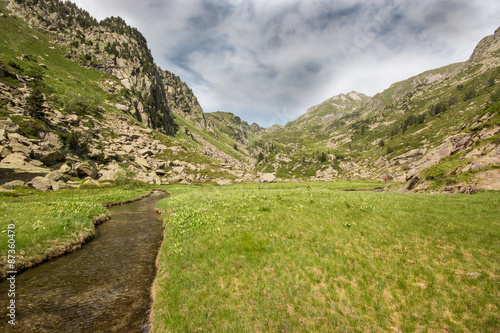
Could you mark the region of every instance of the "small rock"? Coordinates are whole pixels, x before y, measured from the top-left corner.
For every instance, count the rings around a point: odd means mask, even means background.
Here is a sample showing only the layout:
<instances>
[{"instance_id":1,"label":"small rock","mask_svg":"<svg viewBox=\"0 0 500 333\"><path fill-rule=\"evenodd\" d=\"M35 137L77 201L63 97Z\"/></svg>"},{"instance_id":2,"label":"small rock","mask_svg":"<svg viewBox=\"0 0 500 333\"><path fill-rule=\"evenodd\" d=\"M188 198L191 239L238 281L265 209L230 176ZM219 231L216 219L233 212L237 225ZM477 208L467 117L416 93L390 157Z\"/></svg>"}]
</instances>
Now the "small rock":
<instances>
[{"instance_id":1,"label":"small rock","mask_svg":"<svg viewBox=\"0 0 500 333\"><path fill-rule=\"evenodd\" d=\"M134 149L134 146L130 145L124 145L122 148L122 150L128 154L129 154L134 151L135 147Z\"/></svg>"},{"instance_id":2,"label":"small rock","mask_svg":"<svg viewBox=\"0 0 500 333\"><path fill-rule=\"evenodd\" d=\"M100 186L100 182L97 180L89 178L90 179L85 180L83 184L83 186L98 186L96 187Z\"/></svg>"},{"instance_id":3,"label":"small rock","mask_svg":"<svg viewBox=\"0 0 500 333\"><path fill-rule=\"evenodd\" d=\"M11 154L11 150L6 147L0 145L0 158L2 159L6 157L7 155Z\"/></svg>"},{"instance_id":4,"label":"small rock","mask_svg":"<svg viewBox=\"0 0 500 333\"><path fill-rule=\"evenodd\" d=\"M176 167L174 167L173 170L174 173L180 174L184 172L185 168L180 166Z\"/></svg>"},{"instance_id":5,"label":"small rock","mask_svg":"<svg viewBox=\"0 0 500 333\"><path fill-rule=\"evenodd\" d=\"M259 183L272 183L277 181L277 179L275 175L271 173L266 173L261 176L259 181L261 182Z\"/></svg>"},{"instance_id":6,"label":"small rock","mask_svg":"<svg viewBox=\"0 0 500 333\"><path fill-rule=\"evenodd\" d=\"M19 126L14 123L10 118L5 119L7 120L0 120L0 128L4 129L7 132L14 133L18 131L19 130Z\"/></svg>"},{"instance_id":7,"label":"small rock","mask_svg":"<svg viewBox=\"0 0 500 333\"><path fill-rule=\"evenodd\" d=\"M167 173L165 171L161 169L158 169L154 172L159 176L163 176Z\"/></svg>"},{"instance_id":8,"label":"small rock","mask_svg":"<svg viewBox=\"0 0 500 333\"><path fill-rule=\"evenodd\" d=\"M44 163L40 161L36 160L32 160L31 159L30 164L35 166L38 167L44 167Z\"/></svg>"},{"instance_id":9,"label":"small rock","mask_svg":"<svg viewBox=\"0 0 500 333\"><path fill-rule=\"evenodd\" d=\"M10 182L9 182L2 185L1 188L9 190L15 189L13 188L17 187L25 187L26 185L27 184L23 181L19 180L15 180Z\"/></svg>"},{"instance_id":10,"label":"small rock","mask_svg":"<svg viewBox=\"0 0 500 333\"><path fill-rule=\"evenodd\" d=\"M146 159L140 157L136 157L134 161L134 162L142 168L145 169L151 169L151 167Z\"/></svg>"},{"instance_id":11,"label":"small rock","mask_svg":"<svg viewBox=\"0 0 500 333\"><path fill-rule=\"evenodd\" d=\"M66 163L62 164L60 168L58 170L59 172L64 173L69 173L71 171L71 167L67 164Z\"/></svg>"},{"instance_id":12,"label":"small rock","mask_svg":"<svg viewBox=\"0 0 500 333\"><path fill-rule=\"evenodd\" d=\"M77 176L80 178L84 178L89 177L95 179L98 177L98 173L96 164L94 162L90 161L86 161L81 163L75 168Z\"/></svg>"},{"instance_id":13,"label":"small rock","mask_svg":"<svg viewBox=\"0 0 500 333\"><path fill-rule=\"evenodd\" d=\"M466 275L465 273L466 277L471 278L475 278L479 277L480 274L478 273L466 273Z\"/></svg>"},{"instance_id":14,"label":"small rock","mask_svg":"<svg viewBox=\"0 0 500 333\"><path fill-rule=\"evenodd\" d=\"M221 179L217 181L217 184L221 186L226 186L234 184L229 180L225 179Z\"/></svg>"},{"instance_id":15,"label":"small rock","mask_svg":"<svg viewBox=\"0 0 500 333\"><path fill-rule=\"evenodd\" d=\"M69 180L69 178L65 175L62 173L58 171L52 171L45 177L47 178L55 181L59 181L62 180L63 182Z\"/></svg>"},{"instance_id":16,"label":"small rock","mask_svg":"<svg viewBox=\"0 0 500 333\"><path fill-rule=\"evenodd\" d=\"M138 150L138 153L143 156L150 156L154 155L154 152L151 150L147 148L143 149Z\"/></svg>"}]
</instances>

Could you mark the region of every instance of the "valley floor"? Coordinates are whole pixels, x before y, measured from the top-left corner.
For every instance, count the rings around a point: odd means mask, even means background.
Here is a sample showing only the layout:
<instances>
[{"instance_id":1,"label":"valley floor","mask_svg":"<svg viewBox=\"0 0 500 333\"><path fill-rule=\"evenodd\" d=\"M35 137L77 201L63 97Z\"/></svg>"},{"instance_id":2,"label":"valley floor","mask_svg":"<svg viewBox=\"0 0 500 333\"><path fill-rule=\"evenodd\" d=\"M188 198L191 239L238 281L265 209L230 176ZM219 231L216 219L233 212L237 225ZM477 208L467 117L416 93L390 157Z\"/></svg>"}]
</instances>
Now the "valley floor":
<instances>
[{"instance_id":1,"label":"valley floor","mask_svg":"<svg viewBox=\"0 0 500 333\"><path fill-rule=\"evenodd\" d=\"M157 259L158 272L152 289L153 301L151 316L152 332L178 331L257 332L266 331L323 332L330 331L497 331L500 324L500 191L479 192L472 195L382 192L371 190L387 185L382 182L340 180L331 182L216 185L179 185L163 187L173 195L159 202L157 208L164 212L165 238ZM8 224L16 224L16 260L20 263L36 262L55 249L63 249L94 232L93 218L107 211L100 203L133 199L148 193L150 188L121 187L69 189L53 192L41 192L21 188L12 193L2 193L0 205L0 249L3 257L8 251Z\"/></svg>"},{"instance_id":2,"label":"valley floor","mask_svg":"<svg viewBox=\"0 0 500 333\"><path fill-rule=\"evenodd\" d=\"M153 332L213 331L218 332L274 332L461 331L494 332L500 327L500 192L483 192L472 195L454 194L422 194L367 191L341 191L353 187L372 187L377 184L332 182L325 183L251 184L226 187L170 187L171 197L161 201L158 206L165 211L165 239L157 260L159 270L153 288L154 300L152 314Z\"/></svg>"}]
</instances>

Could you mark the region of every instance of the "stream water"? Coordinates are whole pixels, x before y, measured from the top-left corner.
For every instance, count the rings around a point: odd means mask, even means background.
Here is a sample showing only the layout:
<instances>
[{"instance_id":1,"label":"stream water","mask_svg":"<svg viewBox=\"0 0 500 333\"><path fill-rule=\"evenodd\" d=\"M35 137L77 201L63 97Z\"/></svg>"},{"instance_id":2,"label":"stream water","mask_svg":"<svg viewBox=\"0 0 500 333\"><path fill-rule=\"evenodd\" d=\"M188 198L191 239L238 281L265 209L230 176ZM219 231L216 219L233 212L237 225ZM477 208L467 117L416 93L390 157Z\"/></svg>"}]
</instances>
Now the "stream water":
<instances>
[{"instance_id":1,"label":"stream water","mask_svg":"<svg viewBox=\"0 0 500 333\"><path fill-rule=\"evenodd\" d=\"M7 323L8 317L0 318L0 332L148 332L147 319L150 306L150 290L155 274L155 260L163 238L163 227L161 222L156 219L155 204L166 195L162 193L154 193L148 197L136 202L110 208L111 219L98 227L95 239L74 252L24 272L16 277L16 323L15 327ZM5 281L0 284L0 295L7 296L8 283Z\"/></svg>"}]
</instances>

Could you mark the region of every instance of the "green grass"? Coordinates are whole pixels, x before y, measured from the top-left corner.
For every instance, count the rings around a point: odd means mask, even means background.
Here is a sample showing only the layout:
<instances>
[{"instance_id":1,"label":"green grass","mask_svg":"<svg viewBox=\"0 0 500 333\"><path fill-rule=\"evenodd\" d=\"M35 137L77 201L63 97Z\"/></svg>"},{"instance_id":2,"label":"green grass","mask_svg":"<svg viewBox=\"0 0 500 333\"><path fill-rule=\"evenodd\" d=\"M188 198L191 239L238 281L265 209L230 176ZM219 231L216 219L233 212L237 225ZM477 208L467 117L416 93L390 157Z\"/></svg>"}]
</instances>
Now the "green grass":
<instances>
[{"instance_id":1,"label":"green grass","mask_svg":"<svg viewBox=\"0 0 500 333\"><path fill-rule=\"evenodd\" d=\"M165 238L158 259L159 269L153 289L154 298L152 320L154 332L178 332L201 331L226 332L294 332L455 331L495 332L500 326L500 192L486 192L473 195L442 195L339 191L355 184L329 183L252 184L227 187L171 187L172 196L161 201L158 206L166 211ZM360 187L373 188L373 184L356 183Z\"/></svg>"},{"instance_id":2,"label":"green grass","mask_svg":"<svg viewBox=\"0 0 500 333\"><path fill-rule=\"evenodd\" d=\"M61 190L56 192L42 192L24 189L18 190L15 195L2 193L0 197L0 250L4 264L8 263L5 259L8 252L8 224L15 224L16 257L17 265L25 262L36 261L54 249L76 241L79 241L87 235L94 233L93 218L108 211L100 203L112 202L136 198L149 192L147 188L137 188L132 190L117 187L100 189ZM3 265L1 269L7 269Z\"/></svg>"}]
</instances>

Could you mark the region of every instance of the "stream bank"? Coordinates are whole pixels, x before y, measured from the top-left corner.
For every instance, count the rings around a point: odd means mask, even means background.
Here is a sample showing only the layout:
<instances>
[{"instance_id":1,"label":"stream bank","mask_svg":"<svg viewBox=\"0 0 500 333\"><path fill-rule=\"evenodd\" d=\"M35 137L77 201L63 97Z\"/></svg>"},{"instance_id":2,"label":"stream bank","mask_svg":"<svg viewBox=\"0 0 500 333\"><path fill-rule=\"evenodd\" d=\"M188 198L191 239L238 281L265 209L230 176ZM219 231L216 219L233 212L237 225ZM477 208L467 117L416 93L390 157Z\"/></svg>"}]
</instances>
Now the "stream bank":
<instances>
[{"instance_id":1,"label":"stream bank","mask_svg":"<svg viewBox=\"0 0 500 333\"><path fill-rule=\"evenodd\" d=\"M163 239L163 223L158 220L155 209L156 203L167 195L163 193L154 193L145 198L127 205L115 206L110 209L111 219L97 228L94 239L83 247L58 259L33 268L16 277L16 332L82 332L140 332L147 331L147 315L150 303L150 288L156 273L156 256ZM0 293L7 294L8 284L5 280L0 286ZM7 331L8 325L3 319L0 323L0 331Z\"/></svg>"}]
</instances>

